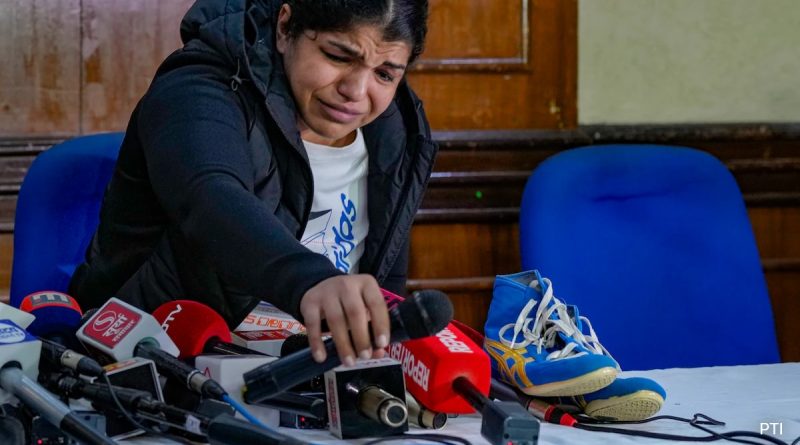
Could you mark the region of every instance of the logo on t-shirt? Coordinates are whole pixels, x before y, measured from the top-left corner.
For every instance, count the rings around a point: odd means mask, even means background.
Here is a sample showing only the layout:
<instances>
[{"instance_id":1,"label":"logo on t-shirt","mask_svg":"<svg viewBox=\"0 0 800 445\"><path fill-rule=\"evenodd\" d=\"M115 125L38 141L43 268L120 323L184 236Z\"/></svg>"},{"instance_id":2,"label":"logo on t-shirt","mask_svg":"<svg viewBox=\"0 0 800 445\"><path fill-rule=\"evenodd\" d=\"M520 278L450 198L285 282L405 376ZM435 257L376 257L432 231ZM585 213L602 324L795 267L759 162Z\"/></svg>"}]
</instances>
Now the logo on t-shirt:
<instances>
[{"instance_id":1,"label":"logo on t-shirt","mask_svg":"<svg viewBox=\"0 0 800 445\"><path fill-rule=\"evenodd\" d=\"M357 219L356 205L348 198L346 194L342 193L340 197L342 208L340 215L338 228L334 226L333 231L335 235L333 250L335 258L335 266L343 272L348 273L351 268L351 264L347 258L357 246L354 241L353 226Z\"/></svg>"},{"instance_id":2,"label":"logo on t-shirt","mask_svg":"<svg viewBox=\"0 0 800 445\"><path fill-rule=\"evenodd\" d=\"M305 232L301 243L312 251L326 256L334 265L338 269L345 273L349 273L352 268L352 261L349 257L356 247L354 227L358 217L355 203L344 193L340 193L340 199L341 209L337 211L332 209L312 212L309 217ZM335 214L339 215L338 222L331 227L331 219L335 218ZM326 235L330 236L329 229L332 233L333 240L326 239Z\"/></svg>"},{"instance_id":3,"label":"logo on t-shirt","mask_svg":"<svg viewBox=\"0 0 800 445\"><path fill-rule=\"evenodd\" d=\"M300 243L310 250L321 255L328 256L325 240L325 236L329 226L332 212L331 209L321 211L311 212L305 231L304 236Z\"/></svg>"}]
</instances>

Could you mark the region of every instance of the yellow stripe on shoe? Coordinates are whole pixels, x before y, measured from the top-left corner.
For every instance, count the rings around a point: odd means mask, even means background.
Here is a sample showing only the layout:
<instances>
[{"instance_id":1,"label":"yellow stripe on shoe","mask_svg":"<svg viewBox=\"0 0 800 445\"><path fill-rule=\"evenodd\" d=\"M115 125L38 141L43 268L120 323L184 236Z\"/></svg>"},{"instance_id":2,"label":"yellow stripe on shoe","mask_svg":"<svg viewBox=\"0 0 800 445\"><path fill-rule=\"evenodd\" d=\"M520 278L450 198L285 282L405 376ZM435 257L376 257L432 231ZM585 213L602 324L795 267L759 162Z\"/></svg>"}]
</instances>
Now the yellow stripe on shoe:
<instances>
[{"instance_id":1,"label":"yellow stripe on shoe","mask_svg":"<svg viewBox=\"0 0 800 445\"><path fill-rule=\"evenodd\" d=\"M576 377L544 384L534 384L528 377L526 371L526 365L535 361L533 357L525 355L526 348L512 349L497 341L486 339L484 343L484 348L490 356L496 372L501 380L511 385L526 394L534 396L571 396L589 393L599 390L611 384L616 378L618 371L616 367L606 366Z\"/></svg>"}]
</instances>

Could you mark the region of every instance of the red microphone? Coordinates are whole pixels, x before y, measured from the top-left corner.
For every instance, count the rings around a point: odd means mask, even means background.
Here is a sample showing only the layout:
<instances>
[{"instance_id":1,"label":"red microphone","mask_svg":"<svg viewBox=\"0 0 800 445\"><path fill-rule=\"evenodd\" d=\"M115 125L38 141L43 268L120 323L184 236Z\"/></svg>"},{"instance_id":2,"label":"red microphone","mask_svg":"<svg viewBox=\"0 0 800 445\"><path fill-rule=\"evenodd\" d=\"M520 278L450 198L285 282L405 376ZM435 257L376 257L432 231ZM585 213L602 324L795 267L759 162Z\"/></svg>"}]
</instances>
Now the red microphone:
<instances>
[{"instance_id":1,"label":"red microphone","mask_svg":"<svg viewBox=\"0 0 800 445\"><path fill-rule=\"evenodd\" d=\"M392 344L387 347L390 356L401 362L406 382L407 390L425 407L434 411L453 414L463 414L475 412L474 406L460 394L453 384L460 377L473 384L478 391L485 396L489 395L491 373L489 357L485 352L451 322L441 332L429 337ZM382 289L387 306L391 308L403 301L402 297Z\"/></svg>"},{"instance_id":2,"label":"red microphone","mask_svg":"<svg viewBox=\"0 0 800 445\"><path fill-rule=\"evenodd\" d=\"M228 326L223 317L211 308L201 303L190 300L173 300L165 303L158 307L152 314L179 349L179 358L183 359L196 357L204 353L228 355L265 355L259 352L231 343L232 337Z\"/></svg>"}]
</instances>

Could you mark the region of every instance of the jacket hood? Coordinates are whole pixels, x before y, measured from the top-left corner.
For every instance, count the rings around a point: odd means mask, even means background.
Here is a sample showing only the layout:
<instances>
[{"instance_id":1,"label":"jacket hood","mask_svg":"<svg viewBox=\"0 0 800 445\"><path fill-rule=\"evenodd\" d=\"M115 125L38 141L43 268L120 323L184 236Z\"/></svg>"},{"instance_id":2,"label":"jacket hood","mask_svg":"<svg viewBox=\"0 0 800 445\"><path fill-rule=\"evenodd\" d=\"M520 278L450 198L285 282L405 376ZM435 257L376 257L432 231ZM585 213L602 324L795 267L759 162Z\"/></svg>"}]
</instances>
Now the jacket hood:
<instances>
[{"instance_id":1,"label":"jacket hood","mask_svg":"<svg viewBox=\"0 0 800 445\"><path fill-rule=\"evenodd\" d=\"M223 59L225 63L235 69L235 74L239 79L253 81L257 89L266 96L273 72L277 67L282 73L282 65L274 53L274 24L277 20L277 14L283 1L279 0L198 0L188 11L181 22L180 33L183 45L190 45L192 41L198 41Z\"/></svg>"}]
</instances>

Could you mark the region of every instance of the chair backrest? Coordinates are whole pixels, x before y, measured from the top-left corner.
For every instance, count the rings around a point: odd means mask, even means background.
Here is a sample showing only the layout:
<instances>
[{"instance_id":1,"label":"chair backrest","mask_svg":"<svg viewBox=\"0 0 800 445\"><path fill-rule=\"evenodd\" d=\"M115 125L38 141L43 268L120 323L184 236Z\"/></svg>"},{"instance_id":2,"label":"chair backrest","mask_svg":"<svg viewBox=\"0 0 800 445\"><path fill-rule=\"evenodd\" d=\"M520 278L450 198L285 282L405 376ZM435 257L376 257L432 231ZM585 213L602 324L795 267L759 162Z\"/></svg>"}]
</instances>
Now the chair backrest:
<instances>
[{"instance_id":1,"label":"chair backrest","mask_svg":"<svg viewBox=\"0 0 800 445\"><path fill-rule=\"evenodd\" d=\"M43 290L52 290L66 292L71 276L78 264L83 261L86 249L99 222L99 210L105 189L111 178L124 133L107 133L74 138L57 145L40 154L34 161L25 177L20 190L15 215L13 260L10 295L11 305L18 306L23 298L30 293Z\"/></svg>"},{"instance_id":2,"label":"chair backrest","mask_svg":"<svg viewBox=\"0 0 800 445\"><path fill-rule=\"evenodd\" d=\"M732 175L720 161L703 151L682 147L646 145L609 145L573 149L554 155L540 164L527 182L521 205L520 238L523 270L536 268L552 280L556 297L578 307L582 315L589 317L602 343L625 369L643 369L765 363L780 361L771 306L755 240L741 193Z\"/></svg>"}]
</instances>

